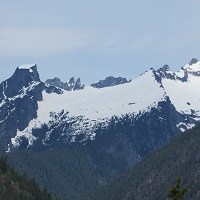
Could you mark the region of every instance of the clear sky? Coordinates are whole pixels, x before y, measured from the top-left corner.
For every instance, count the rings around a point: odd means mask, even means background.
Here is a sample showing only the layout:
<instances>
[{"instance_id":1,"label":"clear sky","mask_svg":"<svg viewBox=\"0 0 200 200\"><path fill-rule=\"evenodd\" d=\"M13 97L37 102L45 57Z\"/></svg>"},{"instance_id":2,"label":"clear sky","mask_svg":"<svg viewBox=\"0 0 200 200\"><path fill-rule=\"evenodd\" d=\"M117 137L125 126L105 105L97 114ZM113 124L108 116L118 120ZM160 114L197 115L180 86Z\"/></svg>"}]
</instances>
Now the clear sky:
<instances>
[{"instance_id":1,"label":"clear sky","mask_svg":"<svg viewBox=\"0 0 200 200\"><path fill-rule=\"evenodd\" d=\"M129 78L134 78L151 67L156 69L168 63L172 70L176 70L186 63L190 61L192 57L200 58L200 0L169 0L167 1L155 0L53 0L0 0L0 81L2 81L10 76L19 64L36 63L43 81L47 78L60 77L64 82L72 76L81 77L83 83L91 83L104 78L109 75L122 76Z\"/></svg>"}]
</instances>

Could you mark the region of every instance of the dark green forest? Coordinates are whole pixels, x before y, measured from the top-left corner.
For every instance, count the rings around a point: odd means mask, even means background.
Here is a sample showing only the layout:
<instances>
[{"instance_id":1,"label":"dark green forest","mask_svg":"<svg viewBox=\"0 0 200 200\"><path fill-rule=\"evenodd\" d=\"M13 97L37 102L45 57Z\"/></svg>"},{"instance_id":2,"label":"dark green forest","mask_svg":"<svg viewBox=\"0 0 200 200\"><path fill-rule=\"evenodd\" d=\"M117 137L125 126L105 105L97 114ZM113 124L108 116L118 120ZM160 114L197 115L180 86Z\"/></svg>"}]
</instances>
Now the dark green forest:
<instances>
[{"instance_id":1,"label":"dark green forest","mask_svg":"<svg viewBox=\"0 0 200 200\"><path fill-rule=\"evenodd\" d=\"M5 158L1 157L0 160L0 200L57 200L61 199L57 196L58 197L52 197L48 192L46 188L42 189L37 185L35 180L34 178L30 179L28 179L26 173L22 176L19 175L7 162Z\"/></svg>"},{"instance_id":2,"label":"dark green forest","mask_svg":"<svg viewBox=\"0 0 200 200\"><path fill-rule=\"evenodd\" d=\"M46 186L51 194L61 194L62 199L71 200L79 199L82 200L87 193L95 191L100 185L105 185L110 180L116 178L119 174L124 172L126 164L123 160L117 159L110 155L105 153L99 152L94 148L90 147L90 151L88 148L82 148L78 147L80 148L66 149L68 148L54 149L48 151L38 152L27 150L22 150L13 152L8 155L8 160L11 165L15 167L18 172L23 175L24 172L27 172L27 176L30 178L34 177L42 188Z\"/></svg>"},{"instance_id":3,"label":"dark green forest","mask_svg":"<svg viewBox=\"0 0 200 200\"><path fill-rule=\"evenodd\" d=\"M153 152L130 170L128 165L123 157L115 156L104 150L117 138L112 138L112 141L108 140L103 146L99 143L93 143L89 146L73 148L66 148L54 149L47 151L36 152L30 149L15 151L7 155L7 160L17 171L22 176L26 171L28 179L35 179L41 188L47 187L49 192L54 195L60 194L63 200L83 200L84 198L87 200L142 200L146 199L153 200L167 199L171 187L176 179L181 177L183 181L183 185L188 189L185 199L192 200L200 199L200 140L200 124L192 129L173 138L168 144ZM119 174L127 173L119 179ZM110 182L112 180L115 182Z\"/></svg>"},{"instance_id":4,"label":"dark green forest","mask_svg":"<svg viewBox=\"0 0 200 200\"><path fill-rule=\"evenodd\" d=\"M183 198L185 200L195 200L200 199L200 123L192 129L183 133L170 141L168 144L152 153L152 154L142 161L135 166L122 177L107 185L101 188L99 191L89 195L84 200L143 200L154 200L169 199L168 195L174 182L177 178L181 177L183 186L187 189L187 192Z\"/></svg>"}]
</instances>

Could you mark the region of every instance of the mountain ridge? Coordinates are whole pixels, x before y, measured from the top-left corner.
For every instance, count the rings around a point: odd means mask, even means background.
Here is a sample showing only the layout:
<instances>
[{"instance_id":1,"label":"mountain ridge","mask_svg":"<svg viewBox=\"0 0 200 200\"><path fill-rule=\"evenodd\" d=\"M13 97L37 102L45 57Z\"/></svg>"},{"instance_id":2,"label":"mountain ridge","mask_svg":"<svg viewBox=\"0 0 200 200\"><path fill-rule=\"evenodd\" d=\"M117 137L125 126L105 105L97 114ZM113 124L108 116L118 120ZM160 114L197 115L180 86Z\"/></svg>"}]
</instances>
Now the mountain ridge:
<instances>
[{"instance_id":1,"label":"mountain ridge","mask_svg":"<svg viewBox=\"0 0 200 200\"><path fill-rule=\"evenodd\" d=\"M43 163L48 172L38 176L41 172L40 166L30 165L33 169L29 169L30 166L25 166L25 171L29 171L30 174L34 173L39 180L41 185L46 182L53 192L52 186L56 187L58 193L66 194L63 188L62 192L57 188L58 183L48 178L47 174L51 172L48 166L50 162L53 170L59 168L64 169L56 163L51 164L52 154L52 150L62 149L71 150L70 156L76 149L79 160L83 156L87 165L95 172L95 176L91 183L84 184L84 174L80 176L69 185L74 186L78 179L81 183L77 185L81 187L79 195L74 191L69 193L69 198L77 197L77 199L92 188L95 189L102 185L119 176L124 172L139 162L153 151L160 148L175 136L186 130L191 128L199 121L200 93L198 85L200 82L200 76L198 76L199 62L190 65L188 64L177 72L171 72L168 66L164 66L161 70L150 69L137 78L129 83L121 84L111 87L95 88L88 86L81 90L66 91L56 87L48 85L42 82L29 82L26 87L20 86L16 91L16 95L8 98L4 98L5 87L0 84L2 100L0 98L0 150L10 152L10 156L15 155L20 155L16 161L20 167L29 158L29 163L41 161L40 155L46 153L50 159L47 164ZM32 160L31 156L28 158L21 154L25 151L37 152L36 161ZM64 182L68 180L65 171L63 171L64 175L59 187L64 188ZM76 169L81 171L80 161L75 158L74 162L77 163ZM56 153L56 160L62 160L64 155L60 153ZM22 72L27 71L28 75L31 76L30 69L18 69ZM86 147L85 156L80 152ZM73 168L70 177L76 175ZM66 159L71 158L67 154ZM88 174L88 169L84 169ZM66 160L67 163L72 161Z\"/></svg>"},{"instance_id":2,"label":"mountain ridge","mask_svg":"<svg viewBox=\"0 0 200 200\"><path fill-rule=\"evenodd\" d=\"M193 89L200 80L198 74L200 70L200 65L197 59L192 59L189 64L182 68L177 72L172 72L167 64L157 70L151 69L142 74L136 79L125 84L116 85L115 87L105 87L98 90L87 85L84 89L71 91L65 91L51 85L43 83L40 79L37 70L37 65L22 67L18 67L11 78L3 82L0 86L0 93L1 101L0 105L4 106L5 102L12 107L14 101L22 101L27 98L34 103L33 110L31 116L27 116L26 122L21 126L16 127L17 133L15 137L11 137L11 141L8 145L9 149L13 147L19 147L21 143L28 144L24 146L30 147L40 137L37 133L33 134L37 129L40 130L45 124L53 130L55 125L63 129L57 133L62 135L62 141L66 137L65 143L86 144L88 140L94 140L100 125L105 129L109 125L111 117L116 116L119 118L125 114L142 115L147 112L151 112L151 108L158 108L159 102L165 102L169 97L169 104L173 104L177 116L180 114L185 116L176 122L177 130L183 131L193 126L200 116L198 108L199 102L194 100L190 101L187 96L180 100L177 96L177 91L181 92L186 89L194 97L197 88ZM47 133L41 142L44 144L54 136L47 128ZM175 92L171 89L177 85L177 89ZM8 88L13 85L18 89ZM11 135L14 136L14 129ZM8 92L12 92L9 97ZM5 114L0 118L5 118ZM129 94L134 93L134 96ZM61 135L58 138L60 141ZM10 96L14 98L9 99ZM148 91L154 91L151 93ZM77 137L79 139L77 143Z\"/></svg>"}]
</instances>

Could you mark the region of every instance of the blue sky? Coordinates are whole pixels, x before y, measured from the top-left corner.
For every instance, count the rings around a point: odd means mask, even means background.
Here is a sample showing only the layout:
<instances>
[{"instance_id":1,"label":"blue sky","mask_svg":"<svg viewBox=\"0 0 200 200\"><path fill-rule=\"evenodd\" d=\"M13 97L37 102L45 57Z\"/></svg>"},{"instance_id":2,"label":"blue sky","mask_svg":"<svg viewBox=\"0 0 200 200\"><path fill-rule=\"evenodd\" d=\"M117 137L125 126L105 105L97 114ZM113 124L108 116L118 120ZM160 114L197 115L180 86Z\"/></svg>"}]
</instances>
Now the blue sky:
<instances>
[{"instance_id":1,"label":"blue sky","mask_svg":"<svg viewBox=\"0 0 200 200\"><path fill-rule=\"evenodd\" d=\"M156 69L168 63L172 70L176 70L189 61L193 57L200 58L200 11L200 0L170 0L166 1L150 0L75 0L0 0L0 80L2 81L10 76L18 65L29 63L37 63L42 80L48 78L59 77L64 81L73 76L80 77L84 83L91 83L104 78L109 75L122 76L129 78L133 78L152 67Z\"/></svg>"}]
</instances>

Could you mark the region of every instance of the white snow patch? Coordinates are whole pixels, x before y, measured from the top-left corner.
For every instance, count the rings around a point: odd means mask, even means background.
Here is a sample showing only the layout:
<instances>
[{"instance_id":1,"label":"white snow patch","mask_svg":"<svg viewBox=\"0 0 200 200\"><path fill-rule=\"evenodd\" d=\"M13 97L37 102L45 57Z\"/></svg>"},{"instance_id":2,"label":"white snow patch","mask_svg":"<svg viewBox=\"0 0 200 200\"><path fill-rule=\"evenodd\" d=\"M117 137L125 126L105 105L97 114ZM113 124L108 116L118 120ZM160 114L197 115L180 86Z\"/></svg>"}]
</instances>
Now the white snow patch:
<instances>
[{"instance_id":1,"label":"white snow patch","mask_svg":"<svg viewBox=\"0 0 200 200\"><path fill-rule=\"evenodd\" d=\"M0 109L6 102L4 100L0 103Z\"/></svg>"},{"instance_id":2,"label":"white snow patch","mask_svg":"<svg viewBox=\"0 0 200 200\"><path fill-rule=\"evenodd\" d=\"M146 110L150 107L155 107L158 101L164 100L165 96L164 92L153 76L152 72L149 71L142 76L128 84L120 85L114 87L110 87L98 89L91 87L86 87L85 89L76 91L67 91L62 94L48 94L45 92L43 92L43 101L39 103L38 116L38 120L44 122L49 122L49 113L52 111L57 113L64 109L65 111L69 111L69 116L83 116L86 118L93 120L97 120L111 117L114 115L120 116L120 115L128 113L137 113L142 110ZM135 103L130 106L131 102Z\"/></svg>"},{"instance_id":3,"label":"white snow patch","mask_svg":"<svg viewBox=\"0 0 200 200\"><path fill-rule=\"evenodd\" d=\"M37 64L26 64L18 66L19 69L29 69L36 65Z\"/></svg>"},{"instance_id":4,"label":"white snow patch","mask_svg":"<svg viewBox=\"0 0 200 200\"><path fill-rule=\"evenodd\" d=\"M31 68L35 66L37 64L26 64L18 66L18 69L28 69L30 71L28 72L33 72Z\"/></svg>"},{"instance_id":5,"label":"white snow patch","mask_svg":"<svg viewBox=\"0 0 200 200\"><path fill-rule=\"evenodd\" d=\"M6 81L2 83L3 85L3 93L4 99L8 99L7 98L5 94L5 91L8 85L7 86L7 81Z\"/></svg>"},{"instance_id":6,"label":"white snow patch","mask_svg":"<svg viewBox=\"0 0 200 200\"><path fill-rule=\"evenodd\" d=\"M13 146L18 147L19 147L20 143L19 143L21 136L24 136L28 141L30 147L37 138L33 136L30 132L27 131L29 130L27 130L23 132L22 132L18 130L17 129L17 133L15 137L13 138L11 138L11 142Z\"/></svg>"},{"instance_id":7,"label":"white snow patch","mask_svg":"<svg viewBox=\"0 0 200 200\"><path fill-rule=\"evenodd\" d=\"M194 111L197 116L200 116L200 111L199 113L200 105L200 100L199 102L200 96L200 86L199 88L200 82L200 77L194 76L190 74L187 82L183 82L175 80L168 79L164 79L163 78L162 83L165 89L167 96L169 96L170 99L172 103L175 107L178 112L191 115Z\"/></svg>"},{"instance_id":8,"label":"white snow patch","mask_svg":"<svg viewBox=\"0 0 200 200\"><path fill-rule=\"evenodd\" d=\"M185 74L183 69L180 70L176 72L175 73L176 76L180 78L184 78Z\"/></svg>"},{"instance_id":9,"label":"white snow patch","mask_svg":"<svg viewBox=\"0 0 200 200\"><path fill-rule=\"evenodd\" d=\"M181 131L182 132L187 131L185 130L191 129L196 125L194 124L188 124L187 122L187 124L183 122L179 122L181 123L177 124L177 129L178 127Z\"/></svg>"},{"instance_id":10,"label":"white snow patch","mask_svg":"<svg viewBox=\"0 0 200 200\"><path fill-rule=\"evenodd\" d=\"M185 69L189 72L199 72L200 70L200 62L198 61L197 63L190 65L188 64L183 67Z\"/></svg>"}]
</instances>

